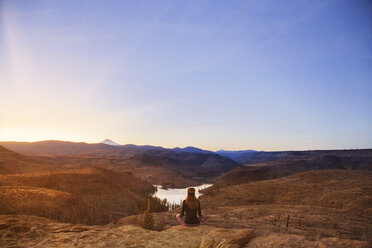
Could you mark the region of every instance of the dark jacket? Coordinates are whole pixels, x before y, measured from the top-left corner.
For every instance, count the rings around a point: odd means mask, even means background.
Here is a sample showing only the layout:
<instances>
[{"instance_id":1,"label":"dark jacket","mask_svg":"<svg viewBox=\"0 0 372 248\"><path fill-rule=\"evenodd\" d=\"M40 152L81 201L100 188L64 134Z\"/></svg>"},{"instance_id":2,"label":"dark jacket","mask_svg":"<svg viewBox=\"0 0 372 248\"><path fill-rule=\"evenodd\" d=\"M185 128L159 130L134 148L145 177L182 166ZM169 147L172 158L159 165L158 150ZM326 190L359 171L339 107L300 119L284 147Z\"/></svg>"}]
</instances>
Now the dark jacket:
<instances>
[{"instance_id":1,"label":"dark jacket","mask_svg":"<svg viewBox=\"0 0 372 248\"><path fill-rule=\"evenodd\" d=\"M198 203L199 207L195 209L192 209L187 205L185 199L182 204L182 210L180 216L180 217L184 217L185 215L185 223L188 224L198 224L200 223L200 219L199 218L201 215L201 206L199 201L198 199Z\"/></svg>"}]
</instances>

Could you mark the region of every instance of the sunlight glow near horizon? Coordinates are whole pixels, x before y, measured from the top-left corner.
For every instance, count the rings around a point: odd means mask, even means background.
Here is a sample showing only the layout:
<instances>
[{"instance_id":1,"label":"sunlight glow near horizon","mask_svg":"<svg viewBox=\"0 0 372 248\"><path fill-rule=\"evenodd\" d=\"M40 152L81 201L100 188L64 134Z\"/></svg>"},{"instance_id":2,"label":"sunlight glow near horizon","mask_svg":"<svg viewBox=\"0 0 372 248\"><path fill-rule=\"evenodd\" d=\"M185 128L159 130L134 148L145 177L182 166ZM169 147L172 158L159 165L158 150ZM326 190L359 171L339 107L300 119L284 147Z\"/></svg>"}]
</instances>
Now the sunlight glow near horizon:
<instances>
[{"instance_id":1,"label":"sunlight glow near horizon","mask_svg":"<svg viewBox=\"0 0 372 248\"><path fill-rule=\"evenodd\" d=\"M368 1L288 1L285 6L279 1L239 1L224 4L211 1L197 1L190 3L167 1L152 2L148 1L62 1L39 0L30 2L3 0L0 4L0 141L70 140L96 143L109 138L121 144L158 145L165 147L184 147L189 145L211 150L228 149L282 150L372 148L372 31L370 25L372 18L372 4Z\"/></svg>"}]
</instances>

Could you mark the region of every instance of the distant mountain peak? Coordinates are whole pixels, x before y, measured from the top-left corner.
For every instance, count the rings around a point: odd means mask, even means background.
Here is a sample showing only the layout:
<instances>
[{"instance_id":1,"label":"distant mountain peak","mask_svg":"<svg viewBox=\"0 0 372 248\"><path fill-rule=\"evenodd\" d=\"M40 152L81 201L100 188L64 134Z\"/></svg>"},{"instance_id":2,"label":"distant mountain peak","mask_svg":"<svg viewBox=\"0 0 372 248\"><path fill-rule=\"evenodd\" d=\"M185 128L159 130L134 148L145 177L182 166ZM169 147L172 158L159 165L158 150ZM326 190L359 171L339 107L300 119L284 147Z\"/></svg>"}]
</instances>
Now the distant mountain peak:
<instances>
[{"instance_id":1,"label":"distant mountain peak","mask_svg":"<svg viewBox=\"0 0 372 248\"><path fill-rule=\"evenodd\" d=\"M115 142L110 139L105 139L104 141L100 142L100 143L113 146L119 146L121 145Z\"/></svg>"},{"instance_id":2,"label":"distant mountain peak","mask_svg":"<svg viewBox=\"0 0 372 248\"><path fill-rule=\"evenodd\" d=\"M177 147L176 147L172 149L173 151L182 152L199 153L213 153L213 152L206 150L201 149L196 147L190 146L188 146L183 148Z\"/></svg>"}]
</instances>

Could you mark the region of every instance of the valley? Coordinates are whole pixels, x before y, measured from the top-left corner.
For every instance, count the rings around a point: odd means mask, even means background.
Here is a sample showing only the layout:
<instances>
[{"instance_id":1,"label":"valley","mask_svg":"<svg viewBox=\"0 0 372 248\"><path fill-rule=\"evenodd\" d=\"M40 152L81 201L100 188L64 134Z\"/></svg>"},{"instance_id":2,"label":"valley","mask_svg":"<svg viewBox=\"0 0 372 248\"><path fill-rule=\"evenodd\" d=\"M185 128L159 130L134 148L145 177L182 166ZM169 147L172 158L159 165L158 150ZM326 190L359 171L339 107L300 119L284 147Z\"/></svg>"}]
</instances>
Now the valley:
<instances>
[{"instance_id":1,"label":"valley","mask_svg":"<svg viewBox=\"0 0 372 248\"><path fill-rule=\"evenodd\" d=\"M0 246L5 247L25 246L44 247L62 246L69 247L115 247L119 245L129 247L180 247L198 247L207 233L219 233L218 237L229 239L239 243L239 247L275 247L280 244L285 247L370 247L372 232L372 150L350 150L286 152L273 160L273 154L257 153L257 159L269 159L263 162L240 164L231 158L202 150L188 149L182 151L149 146L124 148L118 145L96 144L83 144L81 149L74 152L74 148L81 147L80 143L52 141L54 148L38 144L36 150L21 145L14 151L0 146ZM156 185L164 187L158 194L159 198L185 198L187 187L201 185L214 183L212 187L203 189L200 198L203 213L207 218L199 228L181 228L175 218L180 209L168 211L165 202L155 198L151 200L155 231L146 230L139 226L150 195L154 194ZM192 242L186 242L185 232L194 236ZM238 236L231 236L230 230L237 230ZM168 187L172 196L166 196ZM53 149L62 149L56 153Z\"/></svg>"}]
</instances>

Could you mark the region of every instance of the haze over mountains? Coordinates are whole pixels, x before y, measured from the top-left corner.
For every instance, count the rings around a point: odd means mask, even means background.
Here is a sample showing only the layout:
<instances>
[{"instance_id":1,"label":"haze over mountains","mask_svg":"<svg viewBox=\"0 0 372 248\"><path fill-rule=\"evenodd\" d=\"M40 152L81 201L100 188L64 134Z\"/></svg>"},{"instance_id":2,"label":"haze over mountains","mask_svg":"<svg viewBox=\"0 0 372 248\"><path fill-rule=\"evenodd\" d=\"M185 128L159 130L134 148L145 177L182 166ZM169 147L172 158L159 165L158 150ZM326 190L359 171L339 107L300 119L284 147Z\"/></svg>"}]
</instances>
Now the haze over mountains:
<instances>
[{"instance_id":1,"label":"haze over mountains","mask_svg":"<svg viewBox=\"0 0 372 248\"><path fill-rule=\"evenodd\" d=\"M112 170L123 171L130 171L139 177L147 180L154 184L161 184L165 186L174 186L181 187L189 185L197 185L201 183L208 182L212 178L228 171L232 169L238 165L235 161L211 152L191 152L188 148L186 152L182 149L166 149L161 147L128 145L117 146L100 143L96 144L81 143L58 141L43 141L39 142L0 142L0 145L21 153L32 155L30 159L36 156L44 155L44 160L50 158L50 163L60 168L83 168L95 166Z\"/></svg>"},{"instance_id":2,"label":"haze over mountains","mask_svg":"<svg viewBox=\"0 0 372 248\"><path fill-rule=\"evenodd\" d=\"M251 163L272 160L289 154L291 152L260 152L252 150L229 151L223 150L219 150L215 152L201 149L196 147L190 146L182 148L178 147L174 148L166 148L158 146L144 145L137 145L131 144L121 145L109 139L105 139L104 141L97 143L74 142L53 140L48 141L28 142L0 142L1 145L15 151L33 154L92 154L99 155L97 154L112 155L125 155L138 153L149 150L159 150L179 152L190 153L194 153L215 154L227 157L239 163Z\"/></svg>"},{"instance_id":3,"label":"haze over mountains","mask_svg":"<svg viewBox=\"0 0 372 248\"><path fill-rule=\"evenodd\" d=\"M217 185L235 184L241 181L249 181L264 180L287 176L295 173L318 169L357 169L370 170L371 150L356 150L298 151L269 152L249 150L237 151L228 151L220 150L216 152L204 150L194 147L176 148L170 149L157 146L144 145L140 146L131 144L121 145L107 139L100 143L91 144L82 142L52 141L26 142L0 142L1 145L19 153L33 155L29 157L9 151L5 152L3 156L17 156L29 162L23 162L24 172L28 171L26 164L36 165L34 161L40 162L34 168L39 168L40 171L47 171L51 169L51 164L58 165L58 168L85 168L93 166L118 171L130 171L142 179L147 180L154 184L161 184L165 186L180 187L210 182L217 179ZM14 173L22 171L18 160L17 166L2 168L4 172Z\"/></svg>"}]
</instances>

